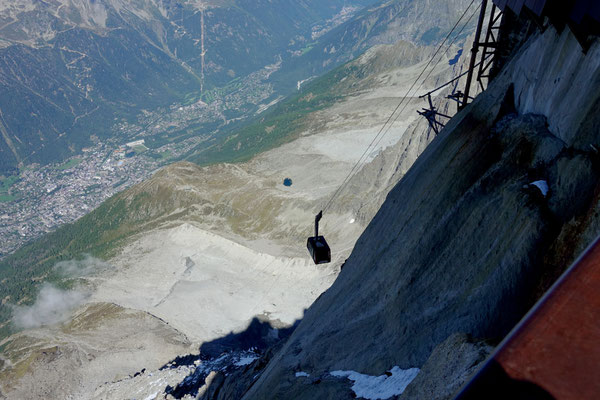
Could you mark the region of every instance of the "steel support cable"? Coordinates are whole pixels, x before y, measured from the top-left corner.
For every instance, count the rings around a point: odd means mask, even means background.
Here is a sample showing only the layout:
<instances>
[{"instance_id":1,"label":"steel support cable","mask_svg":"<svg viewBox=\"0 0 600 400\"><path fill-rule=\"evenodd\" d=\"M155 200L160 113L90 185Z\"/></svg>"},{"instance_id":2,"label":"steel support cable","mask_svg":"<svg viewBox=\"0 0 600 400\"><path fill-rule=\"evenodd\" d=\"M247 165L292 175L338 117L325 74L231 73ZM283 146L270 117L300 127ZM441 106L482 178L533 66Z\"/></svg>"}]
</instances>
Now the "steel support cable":
<instances>
[{"instance_id":1,"label":"steel support cable","mask_svg":"<svg viewBox=\"0 0 600 400\"><path fill-rule=\"evenodd\" d=\"M469 10L474 4L475 0L472 0L456 23L438 47L431 58L420 73L399 103L382 126L375 137L372 140L338 188L331 197L323 209L325 213L329 208L334 200L349 181L365 157L374 146L372 145L377 141L377 145L382 139L377 140L382 134L387 125L391 126L397 119L398 115L392 122L392 119L397 112L408 97L408 96L427 69L431 64L457 27L466 15ZM460 34L459 33L452 43L457 39ZM389 130L389 126L385 132L386 134ZM431 70L428 76L429 77L432 71Z\"/></svg>"},{"instance_id":2,"label":"steel support cable","mask_svg":"<svg viewBox=\"0 0 600 400\"><path fill-rule=\"evenodd\" d=\"M446 54L449 49L456 41L460 36L466 27L479 10L481 6L481 3L474 11L451 43L449 43L444 54ZM384 137L385 137L393 125L398 119L399 117L406 108L407 104L406 103L402 110L396 116L392 122L377 142L374 147L376 148ZM417 93L421 89L423 85L431 75L431 74L439 64L442 58L440 58L434 67L430 70L429 74L425 77L419 86L416 91ZM428 93L432 93L440 89L453 82L463 76L469 72L469 70L459 76L448 83ZM474 67L475 69L483 60Z\"/></svg>"},{"instance_id":3,"label":"steel support cable","mask_svg":"<svg viewBox=\"0 0 600 400\"><path fill-rule=\"evenodd\" d=\"M469 73L469 69L468 71L463 72L458 76L440 86L419 97L421 98L438 91L457 81L464 76ZM453 41L448 45L444 53L445 55L449 49L455 42L462 33L466 27L470 22L480 8L480 5L471 15L459 33L455 37ZM392 123L384 133L374 147L375 149L388 132L391 127L397 120L401 112L392 122ZM484 60L482 60L473 67L476 68L481 64L491 57L489 54ZM421 84L417 90L419 90L430 75L430 73L424 80ZM439 64L440 58L434 67L434 70ZM373 199L365 204L370 204L375 200ZM442 100L441 98L438 105L441 106Z\"/></svg>"}]
</instances>

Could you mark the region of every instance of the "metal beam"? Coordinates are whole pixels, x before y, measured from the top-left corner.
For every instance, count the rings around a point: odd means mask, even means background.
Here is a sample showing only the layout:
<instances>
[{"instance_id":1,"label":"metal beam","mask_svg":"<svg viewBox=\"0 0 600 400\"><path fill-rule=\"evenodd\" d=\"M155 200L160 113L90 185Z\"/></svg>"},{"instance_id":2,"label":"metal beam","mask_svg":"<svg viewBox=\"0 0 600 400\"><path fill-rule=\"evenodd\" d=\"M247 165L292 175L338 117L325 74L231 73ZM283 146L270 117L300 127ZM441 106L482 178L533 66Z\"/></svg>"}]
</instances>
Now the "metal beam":
<instances>
[{"instance_id":1,"label":"metal beam","mask_svg":"<svg viewBox=\"0 0 600 400\"><path fill-rule=\"evenodd\" d=\"M479 44L486 11L487 5L488 0L482 0L481 9L476 32L473 46L471 52L471 57L469 69L469 74L467 75L467 79L465 91L465 95L460 110L467 106L473 75L473 70L474 70L477 57L477 54L479 50Z\"/></svg>"}]
</instances>

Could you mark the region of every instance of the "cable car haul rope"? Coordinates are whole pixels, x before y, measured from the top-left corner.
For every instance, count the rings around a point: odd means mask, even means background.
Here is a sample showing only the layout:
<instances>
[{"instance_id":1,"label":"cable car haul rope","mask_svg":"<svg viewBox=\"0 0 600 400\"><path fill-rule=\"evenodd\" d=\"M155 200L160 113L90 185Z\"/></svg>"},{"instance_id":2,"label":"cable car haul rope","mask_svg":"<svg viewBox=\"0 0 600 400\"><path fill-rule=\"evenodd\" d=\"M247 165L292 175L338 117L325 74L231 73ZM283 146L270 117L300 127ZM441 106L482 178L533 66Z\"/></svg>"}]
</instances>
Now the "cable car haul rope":
<instances>
[{"instance_id":1,"label":"cable car haul rope","mask_svg":"<svg viewBox=\"0 0 600 400\"><path fill-rule=\"evenodd\" d=\"M427 69L432 63L444 45L476 1L472 0L461 16L436 50L435 52L394 110L383 125L345 178L337 189L329 199L325 206L315 217L315 235L307 239L307 248L311 257L315 264L331 263L331 250L324 236L319 236L318 227L324 212L328 210L334 200L348 183L351 177L357 172L360 165L373 148L377 146L389 131L391 127L405 109L408 103L405 102ZM459 37L481 5L477 8L465 23L460 31L448 45L444 53L446 53L449 49ZM418 91L439 63L440 59L432 68L416 90ZM400 112L397 111L404 105Z\"/></svg>"}]
</instances>

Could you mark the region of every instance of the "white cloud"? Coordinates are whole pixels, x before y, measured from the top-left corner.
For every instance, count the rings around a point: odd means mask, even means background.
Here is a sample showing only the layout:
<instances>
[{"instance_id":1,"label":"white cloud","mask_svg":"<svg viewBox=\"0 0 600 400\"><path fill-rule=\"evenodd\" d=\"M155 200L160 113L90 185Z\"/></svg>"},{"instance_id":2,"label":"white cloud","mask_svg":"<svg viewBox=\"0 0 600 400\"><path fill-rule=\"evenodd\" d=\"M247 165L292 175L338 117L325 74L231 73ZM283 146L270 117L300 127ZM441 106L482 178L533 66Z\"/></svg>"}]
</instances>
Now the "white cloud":
<instances>
[{"instance_id":1,"label":"white cloud","mask_svg":"<svg viewBox=\"0 0 600 400\"><path fill-rule=\"evenodd\" d=\"M71 278L89 276L113 268L112 265L102 260L86 254L82 260L72 260L59 262L55 265L55 269L64 277Z\"/></svg>"},{"instance_id":2,"label":"white cloud","mask_svg":"<svg viewBox=\"0 0 600 400\"><path fill-rule=\"evenodd\" d=\"M65 321L70 317L72 310L84 302L88 295L82 291L78 290L65 291L46 283L42 287L34 304L30 306L13 306L13 322L16 327L28 329L57 324Z\"/></svg>"}]
</instances>

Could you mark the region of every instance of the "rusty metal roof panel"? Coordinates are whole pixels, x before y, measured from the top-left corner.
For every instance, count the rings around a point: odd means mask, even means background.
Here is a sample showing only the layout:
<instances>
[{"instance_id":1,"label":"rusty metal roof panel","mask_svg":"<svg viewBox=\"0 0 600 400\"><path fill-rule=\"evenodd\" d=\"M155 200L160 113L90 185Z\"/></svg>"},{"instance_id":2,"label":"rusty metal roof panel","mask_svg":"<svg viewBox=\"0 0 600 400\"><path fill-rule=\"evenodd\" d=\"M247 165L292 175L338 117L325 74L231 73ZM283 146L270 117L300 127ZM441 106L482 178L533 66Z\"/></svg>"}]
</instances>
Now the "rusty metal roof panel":
<instances>
[{"instance_id":1,"label":"rusty metal roof panel","mask_svg":"<svg viewBox=\"0 0 600 400\"><path fill-rule=\"evenodd\" d=\"M573 264L532 310L503 342L489 361L457 398L461 400L471 400L483 398L526 398L513 396L527 394L527 399L579 400L600 398L600 382L598 370L600 363L600 282L600 242L598 238L578 261Z\"/></svg>"},{"instance_id":2,"label":"rusty metal roof panel","mask_svg":"<svg viewBox=\"0 0 600 400\"><path fill-rule=\"evenodd\" d=\"M600 380L596 372L600 362L600 283L600 245L597 244L552 292L517 334L495 358L513 379L524 380L537 383L557 399L585 399L600 398Z\"/></svg>"}]
</instances>

